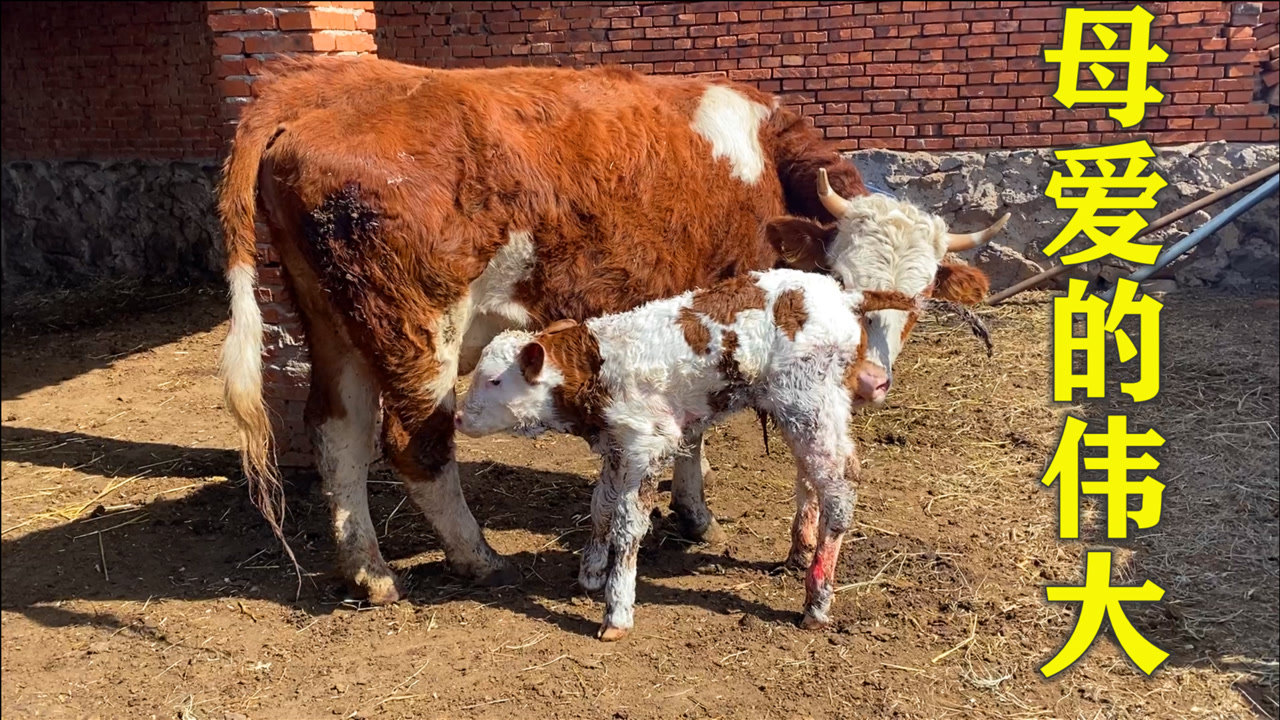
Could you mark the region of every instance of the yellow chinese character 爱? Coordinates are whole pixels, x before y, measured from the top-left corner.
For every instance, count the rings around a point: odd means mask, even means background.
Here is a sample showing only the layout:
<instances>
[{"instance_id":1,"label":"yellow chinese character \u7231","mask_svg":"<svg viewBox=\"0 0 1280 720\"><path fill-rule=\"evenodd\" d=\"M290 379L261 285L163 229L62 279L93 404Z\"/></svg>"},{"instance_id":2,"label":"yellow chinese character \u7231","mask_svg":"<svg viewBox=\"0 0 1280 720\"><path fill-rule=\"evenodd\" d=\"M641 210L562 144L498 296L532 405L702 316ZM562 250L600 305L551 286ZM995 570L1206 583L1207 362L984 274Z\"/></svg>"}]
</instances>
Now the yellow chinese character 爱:
<instances>
[{"instance_id":1,"label":"yellow chinese character \u7231","mask_svg":"<svg viewBox=\"0 0 1280 720\"><path fill-rule=\"evenodd\" d=\"M1118 356L1123 364L1139 356L1139 379L1133 382L1121 382L1121 391L1131 396L1134 402L1143 402L1154 398L1160 390L1160 315L1163 304L1148 295L1136 300L1138 283L1127 279L1119 279L1111 306L1095 295L1084 296L1088 284L1086 280L1072 279L1068 285L1068 295L1053 300L1053 378L1055 402L1072 401L1074 389L1085 388L1087 398L1103 397L1105 392L1105 334L1110 333L1115 337ZM1127 332L1119 328L1122 321L1131 316L1139 317L1138 336L1141 351ZM1073 357L1076 352L1084 352L1085 365L1083 374L1076 374L1073 367ZM1083 316L1084 336L1077 336L1074 327L1075 316Z\"/></svg>"},{"instance_id":2,"label":"yellow chinese character \u7231","mask_svg":"<svg viewBox=\"0 0 1280 720\"><path fill-rule=\"evenodd\" d=\"M1153 62L1162 62L1168 59L1167 51L1151 42L1152 14L1139 5L1127 11L1071 9L1065 10L1063 43L1061 49L1046 49L1044 55L1046 62L1059 64L1058 87L1053 97L1069 109L1078 103L1123 103L1122 107L1108 109L1108 114L1123 127L1133 127L1143 119L1147 104L1156 104L1163 100L1164 94L1148 83L1148 65ZM1080 89L1079 84L1081 66L1085 63L1102 89ZM1110 88L1117 74L1102 63L1124 64L1128 69L1124 88ZM1083 49L1084 29L1087 23L1096 23L1090 28L1104 47L1100 49ZM1119 35L1107 25L1128 26L1129 40L1127 48L1114 47Z\"/></svg>"},{"instance_id":3,"label":"yellow chinese character \u7231","mask_svg":"<svg viewBox=\"0 0 1280 720\"><path fill-rule=\"evenodd\" d=\"M1066 539L1079 538L1079 497L1081 493L1106 496L1107 537L1113 539L1127 538L1127 522L1132 519L1139 529L1149 529L1160 522L1164 484L1147 475L1140 481L1129 481L1128 476L1130 470L1148 471L1156 469L1160 463L1147 453L1131 458L1127 451L1132 447L1162 447L1165 441L1153 428L1141 433L1128 433L1127 417L1123 415L1108 416L1106 433L1085 433L1086 422L1068 415L1057 448L1040 482L1047 487L1057 481L1059 486L1059 537ZM1082 440L1087 447L1105 447L1106 456L1082 458L1085 470L1106 470L1106 481L1082 481L1080 475L1080 444ZM1129 496L1140 497L1139 509L1130 510L1127 505Z\"/></svg>"},{"instance_id":4,"label":"yellow chinese character \u7231","mask_svg":"<svg viewBox=\"0 0 1280 720\"><path fill-rule=\"evenodd\" d=\"M1060 651L1039 670L1048 679L1073 664L1089 649L1100 630L1104 618L1109 621L1120 648L1144 674L1149 675L1170 655L1146 639L1132 624L1124 613L1121 602L1156 602L1164 596L1164 590L1148 579L1142 586L1110 586L1112 553L1107 551L1091 551L1086 554L1085 584L1081 586L1051 586L1046 588L1047 599L1051 602L1080 602L1081 606L1072 633Z\"/></svg>"},{"instance_id":5,"label":"yellow chinese character \u7231","mask_svg":"<svg viewBox=\"0 0 1280 720\"><path fill-rule=\"evenodd\" d=\"M1066 176L1055 170L1044 194L1055 201L1056 208L1074 210L1073 217L1043 251L1051 257L1082 232L1093 245L1087 248L1061 257L1064 265L1088 262L1110 255L1135 263L1150 264L1157 259L1161 246L1135 243L1133 239L1148 223L1137 211L1156 207L1155 194L1168 184L1155 170L1146 175L1140 175L1150 164L1142 158L1154 158L1155 152L1145 140L1116 145L1055 151L1056 157L1065 161L1070 174ZM1086 161L1094 161L1101 175L1085 177ZM1128 160L1124 174L1117 177L1115 160ZM1123 214L1099 214L1103 211L1128 211Z\"/></svg>"}]
</instances>

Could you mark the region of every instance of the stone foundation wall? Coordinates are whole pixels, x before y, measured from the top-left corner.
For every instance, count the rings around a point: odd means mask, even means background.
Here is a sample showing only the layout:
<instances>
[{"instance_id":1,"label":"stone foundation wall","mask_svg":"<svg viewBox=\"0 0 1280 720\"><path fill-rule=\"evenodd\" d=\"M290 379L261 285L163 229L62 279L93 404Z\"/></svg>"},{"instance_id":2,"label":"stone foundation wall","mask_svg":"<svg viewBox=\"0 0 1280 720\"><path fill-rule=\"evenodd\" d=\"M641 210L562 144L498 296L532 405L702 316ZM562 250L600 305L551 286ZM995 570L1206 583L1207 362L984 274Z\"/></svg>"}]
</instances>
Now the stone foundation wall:
<instances>
[{"instance_id":1,"label":"stone foundation wall","mask_svg":"<svg viewBox=\"0 0 1280 720\"><path fill-rule=\"evenodd\" d=\"M1047 149L935 154L869 150L851 154L867 182L946 218L956 231L975 230L1006 211L1013 215L993 248L960 255L990 272L994 289L1003 289L1053 263L1041 251L1071 219L1071 210L1060 210L1043 192L1055 170L1066 172L1062 163ZM1280 285L1280 201L1274 193L1232 223L1227 225L1160 274L1172 276L1180 286L1216 286L1235 289L1272 289ZM1280 148L1274 145L1213 142L1155 149L1153 164L1169 184L1156 194L1157 208L1142 212L1149 222L1280 160ZM1226 208L1230 200L1191 215L1144 240L1169 245ZM1127 274L1129 268L1113 261L1104 267L1091 263L1074 276L1092 277L1100 272L1109 277ZM1083 247L1078 239L1068 249Z\"/></svg>"},{"instance_id":2,"label":"stone foundation wall","mask_svg":"<svg viewBox=\"0 0 1280 720\"><path fill-rule=\"evenodd\" d=\"M4 285L6 293L19 289L81 285L94 281L122 279L204 281L222 276L221 241L213 200L219 169L215 162L116 161L104 162L23 161L6 163L0 171ZM1051 263L1040 251L1071 217L1042 194L1054 170L1063 168L1050 149L935 154L869 150L850 155L869 183L946 217L957 230L974 229L1005 210L1013 215L994 248L965 256L993 274L993 287L1001 289ZM1175 264L1168 273L1181 285L1238 288L1272 288L1280 284L1280 202L1274 194ZM1215 142L1157 149L1155 164L1170 185L1157 193L1158 207L1144 214L1150 221L1280 159L1280 148L1270 145ZM1179 238L1227 206L1221 205L1196 213L1154 237L1162 242ZM1117 274L1126 270L1117 264L1103 269L1093 265L1082 268L1082 274Z\"/></svg>"},{"instance_id":3,"label":"stone foundation wall","mask_svg":"<svg viewBox=\"0 0 1280 720\"><path fill-rule=\"evenodd\" d=\"M128 279L178 281L206 281L221 277L222 251L214 195L219 169L214 161L196 162L128 160L103 162L30 160L5 163L0 173L0 237L5 293L42 287L82 285L102 280Z\"/></svg>"}]
</instances>

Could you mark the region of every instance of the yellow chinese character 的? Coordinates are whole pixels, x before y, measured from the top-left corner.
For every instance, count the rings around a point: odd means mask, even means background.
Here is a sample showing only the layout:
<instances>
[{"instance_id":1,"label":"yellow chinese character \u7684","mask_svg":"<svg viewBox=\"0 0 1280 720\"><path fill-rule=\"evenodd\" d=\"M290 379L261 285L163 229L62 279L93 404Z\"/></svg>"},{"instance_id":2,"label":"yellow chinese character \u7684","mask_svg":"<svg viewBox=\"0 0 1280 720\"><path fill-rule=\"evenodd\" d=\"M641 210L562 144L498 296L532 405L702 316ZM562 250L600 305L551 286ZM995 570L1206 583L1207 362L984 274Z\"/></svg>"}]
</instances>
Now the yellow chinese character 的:
<instances>
[{"instance_id":1,"label":"yellow chinese character \u7684","mask_svg":"<svg viewBox=\"0 0 1280 720\"><path fill-rule=\"evenodd\" d=\"M1111 306L1095 294L1085 295L1088 283L1084 280L1072 279L1068 285L1068 295L1053 300L1053 378L1055 402L1071 401L1075 389L1084 388L1088 398L1104 397L1105 391L1105 334L1110 333L1115 337L1118 356L1123 364L1138 356L1139 378L1132 382L1121 382L1120 389L1137 403L1153 399L1160 391L1160 315L1163 304L1148 295L1136 300L1138 283L1127 279L1119 279ZM1124 319L1135 316L1139 318L1138 339L1141 351L1128 333L1118 327ZM1085 361L1083 374L1077 374L1072 366L1075 352L1083 352ZM1074 319L1083 316L1084 336L1076 336Z\"/></svg>"},{"instance_id":2,"label":"yellow chinese character \u7684","mask_svg":"<svg viewBox=\"0 0 1280 720\"><path fill-rule=\"evenodd\" d=\"M1107 551L1091 551L1086 554L1085 582L1083 586L1051 586L1046 588L1047 599L1051 602L1080 602L1081 606L1072 633L1060 651L1039 670L1048 679L1073 664L1091 647L1099 632L1104 619L1109 621L1120 648L1144 674L1150 675L1169 655L1146 639L1132 624L1124 613L1121 602L1156 602L1164 596L1164 590L1148 579L1142 586L1110 586L1112 553Z\"/></svg>"},{"instance_id":3,"label":"yellow chinese character \u7684","mask_svg":"<svg viewBox=\"0 0 1280 720\"><path fill-rule=\"evenodd\" d=\"M1045 49L1045 62L1059 64L1058 87L1053 97L1069 109L1078 103L1123 103L1122 107L1109 108L1108 114L1123 127L1133 127L1143 119L1147 105L1163 101L1164 94L1148 83L1148 65L1153 62L1162 62L1168 59L1167 51L1151 42L1152 14L1139 5L1127 11L1071 9L1065 10L1063 43L1061 49ZM1102 63L1124 64L1128 70L1124 88L1110 88L1117 74ZM1102 89L1081 89L1079 85L1081 65L1085 64ZM1100 49L1083 49L1084 31L1086 23L1096 23L1090 28L1104 47ZM1119 35L1107 25L1128 26L1129 39L1127 48L1114 47Z\"/></svg>"},{"instance_id":4,"label":"yellow chinese character \u7684","mask_svg":"<svg viewBox=\"0 0 1280 720\"><path fill-rule=\"evenodd\" d=\"M1148 452L1136 457L1129 457L1129 447L1162 447L1165 441L1153 428L1144 433L1128 433L1127 416L1109 416L1106 433L1085 433L1086 422L1072 416L1067 417L1059 444L1041 480L1043 485L1050 486L1057 480L1059 487L1059 537L1066 539L1079 538L1079 497L1081 493L1107 496L1107 537L1113 539L1127 538L1127 521L1132 518L1139 529L1149 529L1160 521L1164 485L1148 475L1140 481L1129 481L1129 470L1155 470L1160 464ZM1104 457L1083 457L1084 470L1106 470L1105 481L1082 481L1080 477L1080 443L1082 439L1086 446L1107 448ZM1129 496L1139 496L1141 505L1135 510L1128 510Z\"/></svg>"},{"instance_id":5,"label":"yellow chinese character \u7684","mask_svg":"<svg viewBox=\"0 0 1280 720\"><path fill-rule=\"evenodd\" d=\"M1044 194L1055 201L1056 208L1074 210L1072 218L1044 250L1046 255L1054 255L1082 232L1093 245L1087 248L1061 257L1064 264L1089 262L1110 255L1135 263L1150 264L1157 259L1161 246L1135 243L1133 239L1148 223L1137 211L1156 207L1155 194L1168 184L1156 171L1141 175L1150 165L1144 158L1154 158L1155 152L1145 140L1116 145L1055 151L1056 157L1065 161L1070 174L1066 176L1055 170ZM1101 175L1085 177L1086 161L1094 161ZM1128 160L1124 174L1117 177L1115 160ZM1099 214L1103 211L1128 211L1123 214Z\"/></svg>"}]
</instances>

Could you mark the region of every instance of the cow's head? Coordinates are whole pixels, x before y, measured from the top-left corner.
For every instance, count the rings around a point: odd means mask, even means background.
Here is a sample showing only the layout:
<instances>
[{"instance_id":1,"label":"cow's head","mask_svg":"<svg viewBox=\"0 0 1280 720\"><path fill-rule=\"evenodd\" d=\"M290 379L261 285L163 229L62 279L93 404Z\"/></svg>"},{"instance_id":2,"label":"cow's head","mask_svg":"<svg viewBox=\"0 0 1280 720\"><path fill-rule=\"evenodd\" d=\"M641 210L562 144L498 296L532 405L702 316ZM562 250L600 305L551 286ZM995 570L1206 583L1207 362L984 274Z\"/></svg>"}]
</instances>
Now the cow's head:
<instances>
[{"instance_id":1,"label":"cow's head","mask_svg":"<svg viewBox=\"0 0 1280 720\"><path fill-rule=\"evenodd\" d=\"M563 380L561 373L547 359L544 347L535 340L535 334L526 331L510 330L500 334L484 348L474 372L469 389L455 418L456 427L464 434L475 437L501 432L534 435L549 428L556 415L552 390Z\"/></svg>"},{"instance_id":2,"label":"cow's head","mask_svg":"<svg viewBox=\"0 0 1280 720\"><path fill-rule=\"evenodd\" d=\"M896 290L908 296L922 294L941 300L976 306L986 296L990 281L982 271L966 265L942 262L946 253L972 249L990 241L1008 221L1008 213L985 230L963 234L950 233L943 220L906 202L876 194L847 199L832 191L824 170L818 171L818 198L837 221L825 225L806 218L786 217L771 220L765 228L770 243L789 267L831 274L850 290ZM917 319L919 313L891 309L867 313L866 357L858 369L856 399L862 403L882 404L892 382L892 365Z\"/></svg>"}]
</instances>

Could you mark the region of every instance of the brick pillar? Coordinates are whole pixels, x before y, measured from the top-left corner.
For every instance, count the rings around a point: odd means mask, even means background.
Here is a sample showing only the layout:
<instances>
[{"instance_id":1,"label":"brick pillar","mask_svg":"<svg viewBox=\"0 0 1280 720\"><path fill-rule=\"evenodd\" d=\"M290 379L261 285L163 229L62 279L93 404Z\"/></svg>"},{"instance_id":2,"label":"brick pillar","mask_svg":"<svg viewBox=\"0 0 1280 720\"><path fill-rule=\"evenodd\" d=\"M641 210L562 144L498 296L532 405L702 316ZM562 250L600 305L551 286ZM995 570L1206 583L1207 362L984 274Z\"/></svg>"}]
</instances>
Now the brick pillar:
<instances>
[{"instance_id":1,"label":"brick pillar","mask_svg":"<svg viewBox=\"0 0 1280 720\"><path fill-rule=\"evenodd\" d=\"M377 53L374 33L376 22L373 2L208 2L208 24L214 34L215 71L221 94L221 116L226 139L232 136L241 111L255 95L254 84L265 62L285 54L360 55ZM283 466L306 466L311 464L310 444L303 426L303 410L307 394L309 366L301 324L284 281L278 256L272 247L266 226L257 224L259 260L257 294L265 325L264 393L275 424L279 464Z\"/></svg>"}]
</instances>

